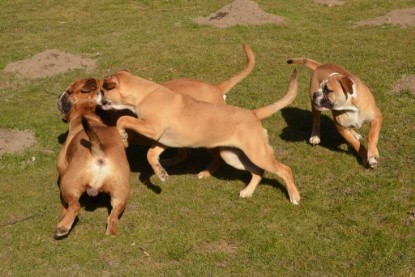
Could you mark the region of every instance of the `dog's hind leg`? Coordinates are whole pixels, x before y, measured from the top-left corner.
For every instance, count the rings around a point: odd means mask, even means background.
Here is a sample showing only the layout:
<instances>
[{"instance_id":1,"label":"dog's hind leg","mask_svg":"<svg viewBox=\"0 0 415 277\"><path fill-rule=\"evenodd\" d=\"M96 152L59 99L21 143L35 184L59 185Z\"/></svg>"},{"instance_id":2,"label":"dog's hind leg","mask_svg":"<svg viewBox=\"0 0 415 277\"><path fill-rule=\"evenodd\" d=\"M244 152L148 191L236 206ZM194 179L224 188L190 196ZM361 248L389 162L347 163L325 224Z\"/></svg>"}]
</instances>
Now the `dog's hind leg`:
<instances>
[{"instance_id":1,"label":"dog's hind leg","mask_svg":"<svg viewBox=\"0 0 415 277\"><path fill-rule=\"evenodd\" d=\"M167 147L159 143L155 142L148 151L147 154L147 159L150 165L153 169L155 173L159 178L163 182L167 180L169 176L165 169L163 167L160 163L159 158L161 154L165 151Z\"/></svg>"},{"instance_id":2,"label":"dog's hind leg","mask_svg":"<svg viewBox=\"0 0 415 277\"><path fill-rule=\"evenodd\" d=\"M120 218L125 209L128 198L117 198L112 195L111 196L111 203L112 209L107 221L107 224L106 235L110 235L114 236L117 235L119 218Z\"/></svg>"},{"instance_id":3,"label":"dog's hind leg","mask_svg":"<svg viewBox=\"0 0 415 277\"><path fill-rule=\"evenodd\" d=\"M264 170L258 167L249 160L246 156L241 150L236 148L222 147L220 150L220 154L224 161L228 164L237 169L250 171L252 175L251 181L249 183L240 193L240 197L245 198L252 196L257 186L262 179L262 177Z\"/></svg>"},{"instance_id":4,"label":"dog's hind leg","mask_svg":"<svg viewBox=\"0 0 415 277\"><path fill-rule=\"evenodd\" d=\"M247 148L244 152L251 161L258 167L275 174L284 180L291 203L295 204L299 204L300 200L300 196L298 191L295 185L291 169L287 166L277 161L274 156L272 148L269 144L265 143L263 145L257 144L255 148Z\"/></svg>"},{"instance_id":5,"label":"dog's hind leg","mask_svg":"<svg viewBox=\"0 0 415 277\"><path fill-rule=\"evenodd\" d=\"M71 196L69 197L64 197L64 201L66 202L68 206L61 220L58 224L55 230L54 237L55 239L59 239L64 237L67 236L77 215L80 208L79 197L77 196Z\"/></svg>"},{"instance_id":6,"label":"dog's hind leg","mask_svg":"<svg viewBox=\"0 0 415 277\"><path fill-rule=\"evenodd\" d=\"M208 152L214 157L213 160L207 169L203 170L198 173L198 178L200 179L209 177L224 164L224 162L220 156L219 148L214 148L212 149L208 149Z\"/></svg>"},{"instance_id":7,"label":"dog's hind leg","mask_svg":"<svg viewBox=\"0 0 415 277\"><path fill-rule=\"evenodd\" d=\"M186 148L178 148L177 151L176 155L171 158L165 159L160 160L160 162L163 166L168 167L174 166L179 164L188 158L189 156L190 149Z\"/></svg>"}]
</instances>

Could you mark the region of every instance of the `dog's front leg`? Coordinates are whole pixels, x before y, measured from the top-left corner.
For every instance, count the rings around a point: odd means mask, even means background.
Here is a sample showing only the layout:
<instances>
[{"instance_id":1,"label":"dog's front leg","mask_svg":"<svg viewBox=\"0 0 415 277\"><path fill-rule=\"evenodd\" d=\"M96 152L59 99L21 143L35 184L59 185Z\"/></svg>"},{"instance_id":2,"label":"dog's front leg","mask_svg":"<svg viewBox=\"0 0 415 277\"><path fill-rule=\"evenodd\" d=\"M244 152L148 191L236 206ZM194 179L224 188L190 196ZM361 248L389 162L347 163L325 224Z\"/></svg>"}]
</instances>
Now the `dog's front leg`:
<instances>
[{"instance_id":1,"label":"dog's front leg","mask_svg":"<svg viewBox=\"0 0 415 277\"><path fill-rule=\"evenodd\" d=\"M153 169L155 173L159 178L163 182L167 180L169 176L165 169L163 167L160 163L159 159L160 155L164 152L167 147L157 142L155 142L148 151L147 154L147 159L149 163Z\"/></svg>"},{"instance_id":2,"label":"dog's front leg","mask_svg":"<svg viewBox=\"0 0 415 277\"><path fill-rule=\"evenodd\" d=\"M364 165L366 165L367 161L367 151L366 149L360 142L356 137L352 131L348 129L346 129L336 122L335 121L335 126L338 132L353 148L359 155Z\"/></svg>"},{"instance_id":3,"label":"dog's front leg","mask_svg":"<svg viewBox=\"0 0 415 277\"><path fill-rule=\"evenodd\" d=\"M312 130L311 135L309 141L310 144L315 145L319 144L321 140L320 137L320 121L321 112L314 108L313 103L312 106Z\"/></svg>"},{"instance_id":4,"label":"dog's front leg","mask_svg":"<svg viewBox=\"0 0 415 277\"><path fill-rule=\"evenodd\" d=\"M124 142L127 143L127 138L128 136L125 130L128 129L134 130L136 132L144 136L154 140L157 140L158 136L155 128L147 122L141 118L135 118L131 116L121 116L117 121L117 128L119 133L123 139Z\"/></svg>"},{"instance_id":5,"label":"dog's front leg","mask_svg":"<svg viewBox=\"0 0 415 277\"><path fill-rule=\"evenodd\" d=\"M368 155L367 153L368 158L367 162L369 167L374 168L378 163L380 159L380 158L377 146L378 141L382 122L382 116L379 110L377 117L371 121L371 125L368 136Z\"/></svg>"}]
</instances>

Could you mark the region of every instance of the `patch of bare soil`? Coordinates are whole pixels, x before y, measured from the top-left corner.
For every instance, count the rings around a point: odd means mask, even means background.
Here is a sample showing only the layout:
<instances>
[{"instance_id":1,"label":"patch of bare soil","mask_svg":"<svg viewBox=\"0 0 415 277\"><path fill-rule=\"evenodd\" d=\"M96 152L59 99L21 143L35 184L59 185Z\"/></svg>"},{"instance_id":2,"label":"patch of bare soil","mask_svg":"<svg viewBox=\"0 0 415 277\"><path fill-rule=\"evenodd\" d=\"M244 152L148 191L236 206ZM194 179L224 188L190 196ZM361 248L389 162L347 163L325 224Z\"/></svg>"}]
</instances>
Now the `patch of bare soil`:
<instances>
[{"instance_id":1,"label":"patch of bare soil","mask_svg":"<svg viewBox=\"0 0 415 277\"><path fill-rule=\"evenodd\" d=\"M383 25L401 25L399 26L404 27L413 26L415 23L415 8L408 8L404 9L394 10L390 12L383 16L375 18L362 21L356 23L357 26L368 25L374 26Z\"/></svg>"},{"instance_id":2,"label":"patch of bare soil","mask_svg":"<svg viewBox=\"0 0 415 277\"><path fill-rule=\"evenodd\" d=\"M392 91L396 93L401 91L404 90L408 90L415 94L415 75L411 75L409 76L404 76L398 81L393 85Z\"/></svg>"},{"instance_id":3,"label":"patch of bare soil","mask_svg":"<svg viewBox=\"0 0 415 277\"><path fill-rule=\"evenodd\" d=\"M23 152L27 148L33 146L36 142L35 138L32 131L21 131L10 129L6 129L0 128L0 156L6 153L19 153Z\"/></svg>"},{"instance_id":4,"label":"patch of bare soil","mask_svg":"<svg viewBox=\"0 0 415 277\"><path fill-rule=\"evenodd\" d=\"M222 28L230 27L236 25L251 25L274 24L285 24L285 19L279 16L267 13L260 9L259 5L256 2L248 0L235 0L230 4L225 6L219 10L213 13L206 17L200 17L195 19L194 21L199 24L207 25L211 25L215 27Z\"/></svg>"},{"instance_id":5,"label":"patch of bare soil","mask_svg":"<svg viewBox=\"0 0 415 277\"><path fill-rule=\"evenodd\" d=\"M63 52L56 49L51 49L40 53L34 56L30 59L15 62L6 66L3 72L17 74L17 76L31 79L47 77L62 73L76 69L81 69L92 70L96 65L95 60L81 57L73 54Z\"/></svg>"},{"instance_id":6,"label":"patch of bare soil","mask_svg":"<svg viewBox=\"0 0 415 277\"><path fill-rule=\"evenodd\" d=\"M314 3L319 4L321 4L329 6L329 7L333 6L342 5L344 4L344 1L334 0L314 0Z\"/></svg>"}]
</instances>

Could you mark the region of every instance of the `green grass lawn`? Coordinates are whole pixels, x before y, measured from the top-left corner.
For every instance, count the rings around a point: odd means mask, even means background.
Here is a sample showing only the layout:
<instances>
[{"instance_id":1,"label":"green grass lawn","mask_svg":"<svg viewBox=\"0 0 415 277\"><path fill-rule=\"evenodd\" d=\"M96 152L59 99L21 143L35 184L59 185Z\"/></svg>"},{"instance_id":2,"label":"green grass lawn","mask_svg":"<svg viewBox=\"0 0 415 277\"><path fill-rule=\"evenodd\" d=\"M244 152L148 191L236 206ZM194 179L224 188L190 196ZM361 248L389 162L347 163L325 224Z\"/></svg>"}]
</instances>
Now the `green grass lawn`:
<instances>
[{"instance_id":1,"label":"green grass lawn","mask_svg":"<svg viewBox=\"0 0 415 277\"><path fill-rule=\"evenodd\" d=\"M0 73L0 128L32 129L38 141L37 145L21 154L7 154L0 158L0 276L415 276L415 222L410 219L415 210L415 124L415 93L408 91L392 92L393 84L403 76L415 74L415 27L402 28L392 25L355 27L354 22L381 16L392 10L415 6L412 0L384 1L357 0L333 7L318 5L311 1L256 1L264 11L285 17L287 25L238 26L222 29L194 24L193 18L209 15L231 1L164 1L17 1L3 0L0 4L0 71L10 63L29 58L50 48L98 60L94 72L77 70L41 79L23 79ZM278 160L291 167L302 198L300 206L290 205L283 182L268 172L251 199L241 199L238 195L250 178L250 174L225 166L209 179L199 180L194 174L208 163L209 156L200 150L194 152L191 159L178 167L167 169L171 175L167 183L161 183L146 163L145 149L135 148L128 151L133 173L131 179L132 192L126 211L121 219L117 238L105 236L108 198L103 197L87 202L68 238L59 241L53 240L53 232L58 220L60 202L55 161L68 125L62 122L56 103L57 97L72 81L89 76L99 78L123 68L156 82L185 77L219 83L243 68L246 63L241 43L248 43L256 54L255 71L228 94L228 104L252 108L272 103L285 93L294 66L285 64L288 58L307 57L323 62L337 63L356 74L371 87L384 118L379 144L381 163L375 170L367 170L336 132L329 113L322 115L322 144L314 147L307 143L311 128L311 115L308 98L309 70L299 66L299 95L292 105L262 122L268 132ZM368 129L366 125L361 131L366 141ZM143 182L149 175L151 182Z\"/></svg>"}]
</instances>

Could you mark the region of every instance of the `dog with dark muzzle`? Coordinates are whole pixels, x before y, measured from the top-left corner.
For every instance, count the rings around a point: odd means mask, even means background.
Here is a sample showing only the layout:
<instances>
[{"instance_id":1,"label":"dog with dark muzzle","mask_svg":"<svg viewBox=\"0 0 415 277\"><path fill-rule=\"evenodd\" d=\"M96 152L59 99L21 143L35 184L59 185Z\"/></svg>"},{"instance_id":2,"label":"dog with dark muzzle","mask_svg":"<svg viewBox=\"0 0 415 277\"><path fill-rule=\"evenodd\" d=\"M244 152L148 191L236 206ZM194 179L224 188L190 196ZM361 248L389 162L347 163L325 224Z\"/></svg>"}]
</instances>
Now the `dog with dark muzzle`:
<instances>
[{"instance_id":1,"label":"dog with dark muzzle","mask_svg":"<svg viewBox=\"0 0 415 277\"><path fill-rule=\"evenodd\" d=\"M382 123L382 113L376 104L375 99L371 91L366 84L353 74L339 66L334 64L322 64L311 59L303 58L297 58L286 61L290 64L302 64L313 71L311 78L309 91L312 109L313 119L312 132L309 141L312 145L320 144L320 115L322 111L331 110L334 120L336 129L361 157L363 164L371 168L375 167L378 163L380 159L379 152L377 146ZM371 125L368 136L368 150L360 142L362 136L355 131L361 127L364 122L369 122Z\"/></svg>"}]
</instances>

